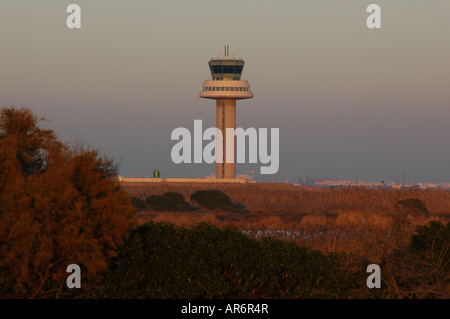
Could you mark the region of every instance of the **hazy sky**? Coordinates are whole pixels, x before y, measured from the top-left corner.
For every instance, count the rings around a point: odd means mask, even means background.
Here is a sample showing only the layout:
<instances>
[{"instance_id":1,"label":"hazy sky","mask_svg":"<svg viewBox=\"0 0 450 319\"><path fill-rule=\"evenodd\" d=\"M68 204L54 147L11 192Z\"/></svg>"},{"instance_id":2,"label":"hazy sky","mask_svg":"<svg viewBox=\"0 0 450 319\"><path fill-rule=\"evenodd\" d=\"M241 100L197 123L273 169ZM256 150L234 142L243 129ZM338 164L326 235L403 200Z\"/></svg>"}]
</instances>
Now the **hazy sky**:
<instances>
[{"instance_id":1,"label":"hazy sky","mask_svg":"<svg viewBox=\"0 0 450 319\"><path fill-rule=\"evenodd\" d=\"M0 0L0 106L29 106L40 116L45 115L52 122L47 124L63 141L84 142L121 162L120 174L141 177L155 168L160 169L162 177L199 177L215 173L215 166L203 164L173 164L169 154L175 142L170 140L171 131L179 126L193 130L193 119L202 119L204 128L215 126L215 101L198 98L203 81L209 76L208 61L229 43L230 51L246 61L242 79L250 81L255 99L237 102L237 127L280 127L280 170L275 179L282 182L286 171L291 182L305 176L387 182L401 180L403 170L407 182L450 182L450 0L311 0L275 1L253 0L203 1L134 0L130 1L88 0ZM71 3L80 4L82 12L82 29L72 31L66 27L66 7ZM380 4L382 11L382 29L369 30L366 25L366 6L371 3ZM245 165L239 164L236 171L259 170L260 164ZM273 176L265 176L266 181L272 181Z\"/></svg>"}]
</instances>

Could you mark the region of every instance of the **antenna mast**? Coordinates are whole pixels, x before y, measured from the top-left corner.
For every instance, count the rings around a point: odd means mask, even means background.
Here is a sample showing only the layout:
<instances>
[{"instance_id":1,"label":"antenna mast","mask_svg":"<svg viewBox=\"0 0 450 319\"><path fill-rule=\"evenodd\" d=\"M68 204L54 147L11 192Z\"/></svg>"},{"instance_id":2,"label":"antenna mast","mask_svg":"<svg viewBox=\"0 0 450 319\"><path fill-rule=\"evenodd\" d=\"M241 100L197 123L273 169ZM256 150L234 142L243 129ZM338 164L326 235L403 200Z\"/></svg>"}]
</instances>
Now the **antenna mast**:
<instances>
[{"instance_id":1,"label":"antenna mast","mask_svg":"<svg viewBox=\"0 0 450 319\"><path fill-rule=\"evenodd\" d=\"M229 45L225 45L224 50L224 58L227 59L228 59L229 55Z\"/></svg>"}]
</instances>

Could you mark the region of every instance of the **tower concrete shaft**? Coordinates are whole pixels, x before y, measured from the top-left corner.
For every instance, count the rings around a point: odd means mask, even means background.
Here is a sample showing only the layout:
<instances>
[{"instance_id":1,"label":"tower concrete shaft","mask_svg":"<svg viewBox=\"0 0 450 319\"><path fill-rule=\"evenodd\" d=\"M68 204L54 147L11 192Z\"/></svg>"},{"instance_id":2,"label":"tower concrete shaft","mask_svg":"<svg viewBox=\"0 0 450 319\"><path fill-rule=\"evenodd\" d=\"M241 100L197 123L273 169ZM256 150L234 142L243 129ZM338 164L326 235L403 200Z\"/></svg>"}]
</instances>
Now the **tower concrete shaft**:
<instances>
[{"instance_id":1,"label":"tower concrete shaft","mask_svg":"<svg viewBox=\"0 0 450 319\"><path fill-rule=\"evenodd\" d=\"M236 100L226 99L217 99L216 102L216 127L222 131L223 141L222 145L217 144L216 149L218 147L222 147L222 155L223 157L221 163L219 163L219 159L216 159L216 178L235 178L235 154L234 156L234 160L231 164L226 161L227 157L227 152L226 148L227 142L227 138L226 129L229 128L236 129ZM235 141L233 142L234 148L234 155L236 151ZM234 134L232 139L235 139Z\"/></svg>"}]
</instances>

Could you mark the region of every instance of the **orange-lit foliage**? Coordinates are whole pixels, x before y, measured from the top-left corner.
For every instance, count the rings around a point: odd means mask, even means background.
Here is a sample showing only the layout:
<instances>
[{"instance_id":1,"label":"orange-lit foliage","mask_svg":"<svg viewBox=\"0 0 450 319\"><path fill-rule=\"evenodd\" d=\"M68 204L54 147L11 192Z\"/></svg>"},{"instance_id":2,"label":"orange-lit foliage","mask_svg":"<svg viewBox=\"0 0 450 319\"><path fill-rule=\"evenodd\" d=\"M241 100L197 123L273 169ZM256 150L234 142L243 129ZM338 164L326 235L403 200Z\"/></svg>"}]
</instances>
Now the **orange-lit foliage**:
<instances>
[{"instance_id":1,"label":"orange-lit foliage","mask_svg":"<svg viewBox=\"0 0 450 319\"><path fill-rule=\"evenodd\" d=\"M110 160L98 157L98 153L81 147L71 148L57 140L53 132L39 128L37 117L28 109L7 108L2 110L0 117L0 289L2 297L34 298L63 296L69 289L64 289L67 276L66 269L69 264L79 264L82 271L82 288L93 287L107 268L108 259L115 256L115 252L132 226L132 216L134 212L128 197L120 188L115 178L115 169Z\"/></svg>"}]
</instances>

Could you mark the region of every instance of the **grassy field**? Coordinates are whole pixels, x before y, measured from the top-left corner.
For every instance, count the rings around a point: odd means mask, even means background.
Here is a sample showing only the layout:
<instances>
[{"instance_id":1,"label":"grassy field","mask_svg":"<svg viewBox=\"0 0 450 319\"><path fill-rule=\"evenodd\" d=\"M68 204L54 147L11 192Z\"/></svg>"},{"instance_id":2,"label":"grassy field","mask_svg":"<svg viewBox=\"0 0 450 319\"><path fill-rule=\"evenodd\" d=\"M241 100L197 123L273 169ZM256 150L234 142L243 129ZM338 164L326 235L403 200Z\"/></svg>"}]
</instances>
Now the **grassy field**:
<instances>
[{"instance_id":1,"label":"grassy field","mask_svg":"<svg viewBox=\"0 0 450 319\"><path fill-rule=\"evenodd\" d=\"M243 210L254 212L277 213L288 213L292 216L298 214L302 215L317 214L331 215L335 216L340 213L352 211L376 213L381 212L391 212L396 209L397 201L408 198L417 198L423 201L432 216L446 218L450 217L450 192L442 190L431 190L409 189L400 190L384 189L350 188L324 189L303 189L290 184L233 184L201 183L126 183L122 182L122 187L133 196L143 199L151 195L161 195L169 190L183 194L189 201L189 196L197 190L210 189L216 189L222 191L229 196L234 203Z\"/></svg>"},{"instance_id":2,"label":"grassy field","mask_svg":"<svg viewBox=\"0 0 450 319\"><path fill-rule=\"evenodd\" d=\"M377 260L384 254L386 249L397 246L410 237L417 225L422 225L431 220L449 221L450 217L450 192L439 190L429 190L407 189L402 190L382 189L350 188L326 189L316 190L299 188L291 184L222 184L188 183L122 183L122 187L131 195L143 199L151 195L160 195L169 191L178 192L184 195L187 200L194 191L208 189L217 189L227 194L240 210L236 212L209 211L200 209L186 212L166 212L138 211L136 218L137 224L141 225L151 221L170 223L190 228L202 222L211 223L220 227L233 226L256 238L267 236L293 241L299 244L320 250L326 253L340 251L352 252ZM402 215L397 202L409 198L418 198L425 204L429 212L428 217Z\"/></svg>"}]
</instances>

